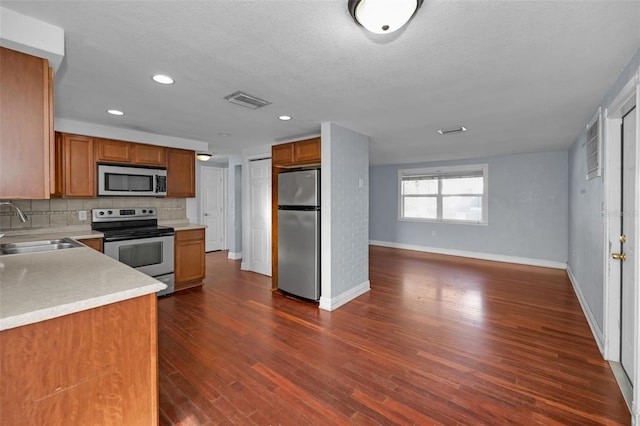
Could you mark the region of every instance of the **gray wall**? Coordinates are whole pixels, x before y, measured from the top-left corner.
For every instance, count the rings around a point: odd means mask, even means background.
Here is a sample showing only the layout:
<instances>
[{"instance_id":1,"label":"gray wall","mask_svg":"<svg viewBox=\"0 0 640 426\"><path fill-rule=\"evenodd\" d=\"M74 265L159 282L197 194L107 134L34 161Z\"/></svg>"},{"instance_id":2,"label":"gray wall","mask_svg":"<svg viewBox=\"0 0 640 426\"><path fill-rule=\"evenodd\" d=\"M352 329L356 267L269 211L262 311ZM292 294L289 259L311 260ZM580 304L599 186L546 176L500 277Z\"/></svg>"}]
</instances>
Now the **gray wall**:
<instances>
[{"instance_id":1,"label":"gray wall","mask_svg":"<svg viewBox=\"0 0 640 426\"><path fill-rule=\"evenodd\" d=\"M601 177L586 181L585 128L569 150L569 226L568 245L569 251L568 266L574 278L574 283L580 290L597 324L598 332L602 333L604 305L603 299L604 289L604 258L605 254L603 205L604 201L604 185ZM598 105L594 105L593 111L594 115L599 106L606 107L615 97L638 69L640 65L640 48Z\"/></svg>"},{"instance_id":2,"label":"gray wall","mask_svg":"<svg viewBox=\"0 0 640 426\"><path fill-rule=\"evenodd\" d=\"M370 239L385 242L526 258L530 259L563 262L567 261L568 185L567 167L568 161L567 152L548 152L543 153L412 164L372 166L370 170ZM488 164L488 225L454 224L398 221L398 170L403 169L464 164Z\"/></svg>"},{"instance_id":3,"label":"gray wall","mask_svg":"<svg viewBox=\"0 0 640 426\"><path fill-rule=\"evenodd\" d=\"M322 123L322 159L321 176L322 188L321 192L322 216L322 293L321 307L326 306L327 298L335 299L364 283L368 284L368 245L369 201L368 182L369 166L368 151L368 137L332 123Z\"/></svg>"}]
</instances>

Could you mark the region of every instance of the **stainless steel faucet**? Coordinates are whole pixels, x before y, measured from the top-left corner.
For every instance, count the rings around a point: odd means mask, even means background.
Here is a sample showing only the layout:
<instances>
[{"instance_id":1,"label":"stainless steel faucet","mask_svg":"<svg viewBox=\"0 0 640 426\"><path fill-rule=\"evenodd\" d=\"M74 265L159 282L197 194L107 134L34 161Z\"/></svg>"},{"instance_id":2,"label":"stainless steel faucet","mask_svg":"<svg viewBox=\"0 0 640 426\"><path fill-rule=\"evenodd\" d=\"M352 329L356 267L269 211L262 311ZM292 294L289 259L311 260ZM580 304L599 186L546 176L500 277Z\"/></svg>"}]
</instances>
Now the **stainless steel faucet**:
<instances>
[{"instance_id":1,"label":"stainless steel faucet","mask_svg":"<svg viewBox=\"0 0 640 426\"><path fill-rule=\"evenodd\" d=\"M19 207L10 202L0 202L0 206L9 206L14 208L17 214L20 218L22 222L26 222L28 219L28 215L22 211Z\"/></svg>"}]
</instances>

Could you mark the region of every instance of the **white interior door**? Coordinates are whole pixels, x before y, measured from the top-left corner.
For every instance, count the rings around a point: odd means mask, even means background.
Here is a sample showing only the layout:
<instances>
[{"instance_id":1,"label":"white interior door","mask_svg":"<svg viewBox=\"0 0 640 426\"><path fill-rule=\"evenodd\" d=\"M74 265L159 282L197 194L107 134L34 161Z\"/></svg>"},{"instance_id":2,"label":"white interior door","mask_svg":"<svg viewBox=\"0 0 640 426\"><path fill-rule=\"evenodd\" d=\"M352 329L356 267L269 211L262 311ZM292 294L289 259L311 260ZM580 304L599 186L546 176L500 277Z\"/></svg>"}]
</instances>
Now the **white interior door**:
<instances>
[{"instance_id":1,"label":"white interior door","mask_svg":"<svg viewBox=\"0 0 640 426\"><path fill-rule=\"evenodd\" d=\"M224 247L224 188L223 169L211 167L202 167L201 171L202 205L202 223L207 226L206 231L205 251L211 251L222 250Z\"/></svg>"},{"instance_id":2,"label":"white interior door","mask_svg":"<svg viewBox=\"0 0 640 426\"><path fill-rule=\"evenodd\" d=\"M621 352L620 361L632 385L634 376L634 353L635 319L636 275L637 242L636 233L636 196L637 186L635 181L636 169L637 148L635 143L636 139L636 131L635 108L623 117L621 133L622 133L622 162L623 166L622 181L622 225L621 250L624 254L621 277Z\"/></svg>"},{"instance_id":3,"label":"white interior door","mask_svg":"<svg viewBox=\"0 0 640 426\"><path fill-rule=\"evenodd\" d=\"M251 270L261 274L271 276L272 271L271 258L271 159L249 161L250 197L250 232Z\"/></svg>"}]
</instances>

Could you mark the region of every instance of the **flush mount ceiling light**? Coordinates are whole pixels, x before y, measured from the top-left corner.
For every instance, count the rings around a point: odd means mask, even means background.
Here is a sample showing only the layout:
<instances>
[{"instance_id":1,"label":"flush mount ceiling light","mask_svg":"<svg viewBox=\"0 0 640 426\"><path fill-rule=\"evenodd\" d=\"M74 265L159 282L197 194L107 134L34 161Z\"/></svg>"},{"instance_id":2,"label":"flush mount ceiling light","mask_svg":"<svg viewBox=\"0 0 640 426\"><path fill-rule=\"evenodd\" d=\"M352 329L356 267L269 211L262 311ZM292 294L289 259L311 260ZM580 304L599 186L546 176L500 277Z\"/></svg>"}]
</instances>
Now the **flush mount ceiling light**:
<instances>
[{"instance_id":1,"label":"flush mount ceiling light","mask_svg":"<svg viewBox=\"0 0 640 426\"><path fill-rule=\"evenodd\" d=\"M349 12L355 21L369 31L378 34L386 34L391 33L403 27L415 14L422 4L424 0L348 0L348 7Z\"/></svg>"},{"instance_id":2,"label":"flush mount ceiling light","mask_svg":"<svg viewBox=\"0 0 640 426\"><path fill-rule=\"evenodd\" d=\"M439 129L437 132L442 135L453 133L464 132L468 131L467 130L467 128L463 126L458 127L460 128L448 129Z\"/></svg>"},{"instance_id":3,"label":"flush mount ceiling light","mask_svg":"<svg viewBox=\"0 0 640 426\"><path fill-rule=\"evenodd\" d=\"M197 159L204 162L209 160L212 156L212 154L206 153L197 153L196 156Z\"/></svg>"},{"instance_id":4,"label":"flush mount ceiling light","mask_svg":"<svg viewBox=\"0 0 640 426\"><path fill-rule=\"evenodd\" d=\"M278 117L278 119L284 121L288 121L292 119L292 117L287 115L282 115Z\"/></svg>"},{"instance_id":5,"label":"flush mount ceiling light","mask_svg":"<svg viewBox=\"0 0 640 426\"><path fill-rule=\"evenodd\" d=\"M170 76L159 74L152 76L153 80L158 83L168 85L173 84L174 82L173 78L169 77Z\"/></svg>"},{"instance_id":6,"label":"flush mount ceiling light","mask_svg":"<svg viewBox=\"0 0 640 426\"><path fill-rule=\"evenodd\" d=\"M109 112L107 113L118 116L122 116L125 114L122 111L113 109L110 109L106 111Z\"/></svg>"}]
</instances>

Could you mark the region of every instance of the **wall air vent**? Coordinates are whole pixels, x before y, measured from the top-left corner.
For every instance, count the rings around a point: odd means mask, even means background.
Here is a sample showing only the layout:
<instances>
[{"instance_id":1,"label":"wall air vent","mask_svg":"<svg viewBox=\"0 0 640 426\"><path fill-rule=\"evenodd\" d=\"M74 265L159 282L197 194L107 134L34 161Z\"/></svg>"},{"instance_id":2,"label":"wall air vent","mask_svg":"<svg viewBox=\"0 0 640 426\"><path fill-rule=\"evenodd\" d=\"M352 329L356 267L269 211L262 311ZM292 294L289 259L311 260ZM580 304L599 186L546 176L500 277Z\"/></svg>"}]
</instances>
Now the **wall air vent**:
<instances>
[{"instance_id":1,"label":"wall air vent","mask_svg":"<svg viewBox=\"0 0 640 426\"><path fill-rule=\"evenodd\" d=\"M223 98L227 100L232 103L249 108L255 109L269 105L271 102L265 100L255 96L246 93L241 91L237 91Z\"/></svg>"},{"instance_id":2,"label":"wall air vent","mask_svg":"<svg viewBox=\"0 0 640 426\"><path fill-rule=\"evenodd\" d=\"M587 141L585 146L586 150L587 176L586 175L587 180L601 176L601 140L602 128L601 130L602 117L601 108L599 108L593 119L587 124L586 131L586 137Z\"/></svg>"}]
</instances>

